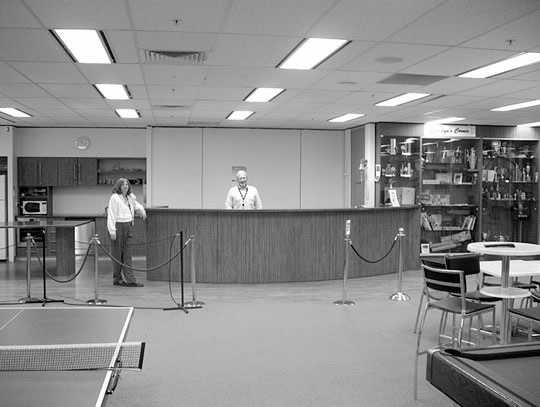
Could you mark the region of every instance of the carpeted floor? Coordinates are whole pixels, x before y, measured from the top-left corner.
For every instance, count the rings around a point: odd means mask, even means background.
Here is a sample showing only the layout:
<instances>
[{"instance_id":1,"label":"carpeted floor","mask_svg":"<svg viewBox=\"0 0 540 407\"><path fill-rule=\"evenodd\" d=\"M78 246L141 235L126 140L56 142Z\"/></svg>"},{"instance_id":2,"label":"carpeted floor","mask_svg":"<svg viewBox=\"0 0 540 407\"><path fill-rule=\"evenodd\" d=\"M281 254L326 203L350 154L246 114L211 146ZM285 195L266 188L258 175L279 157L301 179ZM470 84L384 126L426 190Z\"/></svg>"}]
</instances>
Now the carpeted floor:
<instances>
[{"instance_id":1,"label":"carpeted floor","mask_svg":"<svg viewBox=\"0 0 540 407\"><path fill-rule=\"evenodd\" d=\"M356 302L352 307L334 305L333 301L342 299L342 281L276 284L242 285L198 284L197 299L205 302L204 307L185 313L181 310L163 311L163 307L175 307L170 291L179 299L179 283L145 281L143 273L138 273L138 279L146 284L144 288L113 287L109 264L100 265L99 297L107 300L107 306L122 305L136 307L127 340L147 342L143 371L123 371L118 387L107 403L108 407L188 406L193 407L232 406L239 407L268 406L284 407L389 406L453 406L452 402L425 381L425 355L420 361L419 400L413 401L413 379L416 336L413 331L421 287L420 271L405 271L403 278L403 291L411 296L411 301L393 302L387 298L397 290L397 274L353 279L348 282L347 299ZM48 297L64 299L66 306L79 305L94 297L92 266L69 284L48 283ZM24 261L14 265L0 264L0 302L25 296ZM438 315L434 310L426 323L423 347L435 346ZM41 289L39 268L33 272L33 291L37 294ZM191 285L185 285L186 301L191 299Z\"/></svg>"}]
</instances>

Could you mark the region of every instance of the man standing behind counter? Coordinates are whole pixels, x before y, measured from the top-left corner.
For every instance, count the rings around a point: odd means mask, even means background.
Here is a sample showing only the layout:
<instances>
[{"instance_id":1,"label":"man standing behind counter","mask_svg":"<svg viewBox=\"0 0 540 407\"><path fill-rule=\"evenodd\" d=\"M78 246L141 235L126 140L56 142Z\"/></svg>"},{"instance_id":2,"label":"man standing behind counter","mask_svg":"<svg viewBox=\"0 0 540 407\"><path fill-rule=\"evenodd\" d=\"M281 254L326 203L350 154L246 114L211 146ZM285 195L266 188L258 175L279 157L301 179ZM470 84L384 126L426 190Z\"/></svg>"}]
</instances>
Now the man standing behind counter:
<instances>
[{"instance_id":1,"label":"man standing behind counter","mask_svg":"<svg viewBox=\"0 0 540 407\"><path fill-rule=\"evenodd\" d=\"M230 188L225 203L225 209L262 209L262 203L257 190L255 187L247 184L248 177L246 171L239 170L236 175L237 186Z\"/></svg>"}]
</instances>

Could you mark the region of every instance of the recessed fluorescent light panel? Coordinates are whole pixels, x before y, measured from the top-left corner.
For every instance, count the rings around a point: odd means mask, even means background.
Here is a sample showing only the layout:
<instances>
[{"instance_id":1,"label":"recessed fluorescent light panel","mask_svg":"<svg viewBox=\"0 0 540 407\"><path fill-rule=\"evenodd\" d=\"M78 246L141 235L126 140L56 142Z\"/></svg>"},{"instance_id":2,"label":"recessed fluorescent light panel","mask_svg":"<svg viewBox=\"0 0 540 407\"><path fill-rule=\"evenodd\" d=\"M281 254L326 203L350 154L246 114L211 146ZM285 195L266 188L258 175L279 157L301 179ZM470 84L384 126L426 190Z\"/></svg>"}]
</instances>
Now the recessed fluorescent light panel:
<instances>
[{"instance_id":1,"label":"recessed fluorescent light panel","mask_svg":"<svg viewBox=\"0 0 540 407\"><path fill-rule=\"evenodd\" d=\"M522 53L502 61L480 68L467 72L458 76L462 78L486 78L536 63L540 62L540 53L535 53L532 52L528 53Z\"/></svg>"},{"instance_id":2,"label":"recessed fluorescent light panel","mask_svg":"<svg viewBox=\"0 0 540 407\"><path fill-rule=\"evenodd\" d=\"M286 89L280 88L256 88L248 95L245 101L250 102L269 102L283 92Z\"/></svg>"},{"instance_id":3,"label":"recessed fluorescent light panel","mask_svg":"<svg viewBox=\"0 0 540 407\"><path fill-rule=\"evenodd\" d=\"M1 112L12 117L21 118L27 118L32 117L32 116L22 111L15 108L0 108L0 112Z\"/></svg>"},{"instance_id":4,"label":"recessed fluorescent light panel","mask_svg":"<svg viewBox=\"0 0 540 407\"><path fill-rule=\"evenodd\" d=\"M377 106L388 107L392 107L407 103L416 100L429 96L431 94L423 93L407 93L394 98L389 99L375 104Z\"/></svg>"},{"instance_id":5,"label":"recessed fluorescent light panel","mask_svg":"<svg viewBox=\"0 0 540 407\"><path fill-rule=\"evenodd\" d=\"M95 86L103 97L107 99L116 100L126 100L131 98L127 89L124 85L118 84L95 84Z\"/></svg>"},{"instance_id":6,"label":"recessed fluorescent light panel","mask_svg":"<svg viewBox=\"0 0 540 407\"><path fill-rule=\"evenodd\" d=\"M338 123L350 121L361 117L365 116L365 114L354 114L350 113L352 114L347 114L328 120L330 122L338 122Z\"/></svg>"},{"instance_id":7,"label":"recessed fluorescent light panel","mask_svg":"<svg viewBox=\"0 0 540 407\"><path fill-rule=\"evenodd\" d=\"M449 117L447 118L439 119L431 121L426 122L425 124L428 125L432 125L447 124L456 122L460 121L465 120L465 118L459 117Z\"/></svg>"},{"instance_id":8,"label":"recessed fluorescent light panel","mask_svg":"<svg viewBox=\"0 0 540 407\"><path fill-rule=\"evenodd\" d=\"M279 68L284 69L296 69L305 70L312 69L334 54L350 42L349 40L314 38L308 38L301 42L297 48L278 65Z\"/></svg>"},{"instance_id":9,"label":"recessed fluorescent light panel","mask_svg":"<svg viewBox=\"0 0 540 407\"><path fill-rule=\"evenodd\" d=\"M73 29L57 29L53 31L77 63L91 63L110 64L114 61L109 51L106 41L102 33L95 30Z\"/></svg>"},{"instance_id":10,"label":"recessed fluorescent light panel","mask_svg":"<svg viewBox=\"0 0 540 407\"><path fill-rule=\"evenodd\" d=\"M518 126L525 127L540 127L540 122L533 122L531 123L521 124Z\"/></svg>"},{"instance_id":11,"label":"recessed fluorescent light panel","mask_svg":"<svg viewBox=\"0 0 540 407\"><path fill-rule=\"evenodd\" d=\"M509 105L497 108L491 109L491 111L509 111L521 109L540 105L540 99L531 101L510 105Z\"/></svg>"},{"instance_id":12,"label":"recessed fluorescent light panel","mask_svg":"<svg viewBox=\"0 0 540 407\"><path fill-rule=\"evenodd\" d=\"M126 119L135 118L139 118L140 116L139 112L137 110L133 109L115 109L115 111L119 117Z\"/></svg>"},{"instance_id":13,"label":"recessed fluorescent light panel","mask_svg":"<svg viewBox=\"0 0 540 407\"><path fill-rule=\"evenodd\" d=\"M234 111L225 119L230 120L245 120L255 113L252 111Z\"/></svg>"}]
</instances>

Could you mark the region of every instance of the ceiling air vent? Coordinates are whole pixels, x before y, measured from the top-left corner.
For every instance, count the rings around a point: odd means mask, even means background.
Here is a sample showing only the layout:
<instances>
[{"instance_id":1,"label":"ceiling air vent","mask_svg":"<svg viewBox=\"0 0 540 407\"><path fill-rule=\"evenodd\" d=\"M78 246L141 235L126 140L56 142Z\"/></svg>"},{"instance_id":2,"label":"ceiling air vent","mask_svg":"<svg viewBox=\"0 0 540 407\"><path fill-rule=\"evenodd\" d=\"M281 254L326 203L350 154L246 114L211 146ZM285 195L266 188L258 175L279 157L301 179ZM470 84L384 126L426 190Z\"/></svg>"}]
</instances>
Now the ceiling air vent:
<instances>
[{"instance_id":1,"label":"ceiling air vent","mask_svg":"<svg viewBox=\"0 0 540 407\"><path fill-rule=\"evenodd\" d=\"M155 110L190 110L192 106L188 105L152 105L152 109Z\"/></svg>"},{"instance_id":2,"label":"ceiling air vent","mask_svg":"<svg viewBox=\"0 0 540 407\"><path fill-rule=\"evenodd\" d=\"M206 63L207 57L207 53L203 51L168 51L148 50L144 50L143 53L144 61L148 63L171 63L193 65L202 65Z\"/></svg>"},{"instance_id":3,"label":"ceiling air vent","mask_svg":"<svg viewBox=\"0 0 540 407\"><path fill-rule=\"evenodd\" d=\"M447 78L446 76L425 75L413 74L393 74L380 81L376 82L383 84L404 85L408 85L423 86L431 84Z\"/></svg>"}]
</instances>

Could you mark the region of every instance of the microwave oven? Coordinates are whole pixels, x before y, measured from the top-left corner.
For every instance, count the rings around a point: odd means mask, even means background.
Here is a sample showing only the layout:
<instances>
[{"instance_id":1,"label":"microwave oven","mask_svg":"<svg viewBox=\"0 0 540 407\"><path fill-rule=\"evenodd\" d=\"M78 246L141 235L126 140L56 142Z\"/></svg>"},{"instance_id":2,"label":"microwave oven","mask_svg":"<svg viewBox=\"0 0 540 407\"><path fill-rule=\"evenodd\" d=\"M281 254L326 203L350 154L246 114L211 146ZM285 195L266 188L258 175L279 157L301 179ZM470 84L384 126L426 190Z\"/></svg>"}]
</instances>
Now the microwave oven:
<instances>
[{"instance_id":1,"label":"microwave oven","mask_svg":"<svg viewBox=\"0 0 540 407\"><path fill-rule=\"evenodd\" d=\"M47 215L47 201L41 200L22 200L21 204L22 215Z\"/></svg>"}]
</instances>

